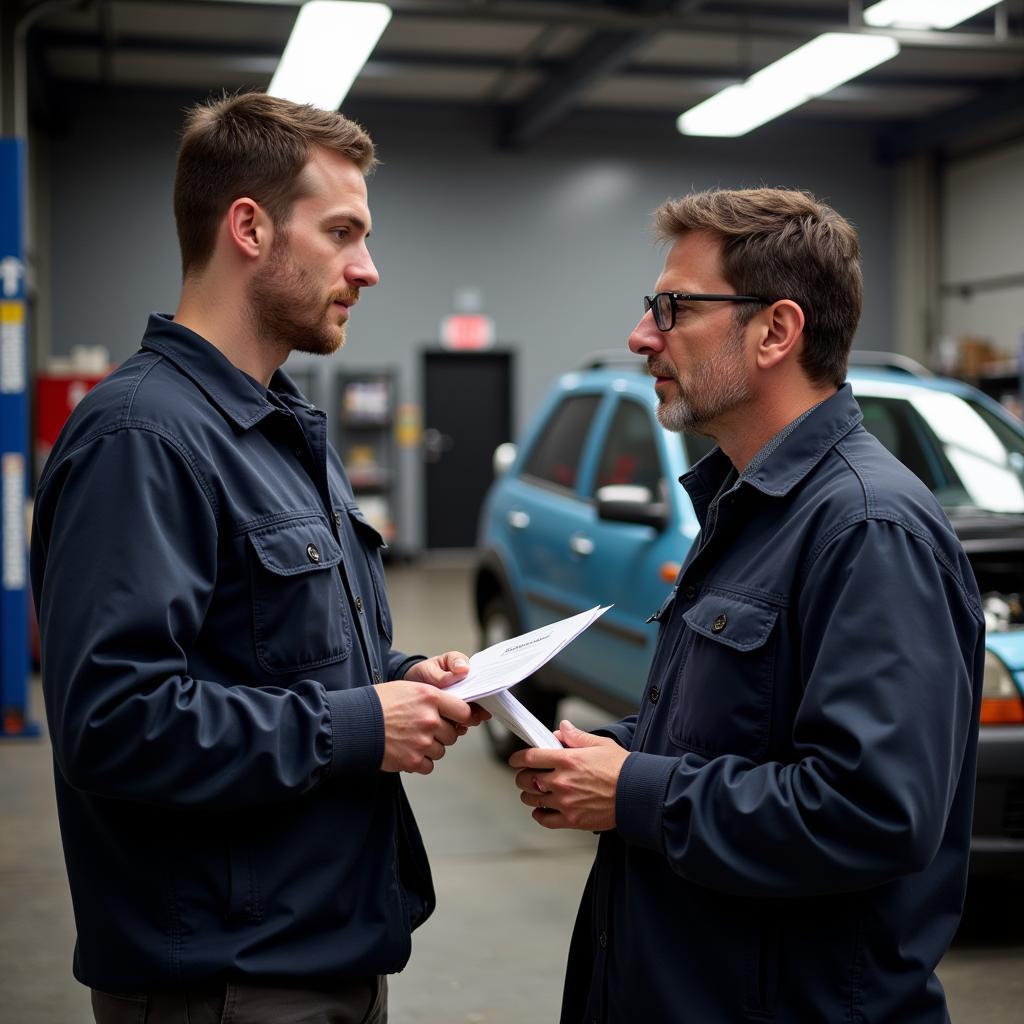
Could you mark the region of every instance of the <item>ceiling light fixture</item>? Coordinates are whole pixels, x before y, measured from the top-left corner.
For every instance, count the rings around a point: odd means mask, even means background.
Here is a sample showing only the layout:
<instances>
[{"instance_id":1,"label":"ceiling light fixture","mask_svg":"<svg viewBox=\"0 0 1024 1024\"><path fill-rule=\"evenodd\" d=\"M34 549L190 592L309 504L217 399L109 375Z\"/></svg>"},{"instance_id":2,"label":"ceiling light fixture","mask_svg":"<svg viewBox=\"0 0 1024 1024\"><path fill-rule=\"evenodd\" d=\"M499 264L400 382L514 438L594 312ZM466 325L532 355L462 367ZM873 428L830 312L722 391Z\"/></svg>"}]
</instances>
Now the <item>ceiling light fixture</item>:
<instances>
[{"instance_id":1,"label":"ceiling light fixture","mask_svg":"<svg viewBox=\"0 0 1024 1024\"><path fill-rule=\"evenodd\" d=\"M863 18L865 23L874 27L891 27L937 29L948 29L989 8L995 6L996 0L882 0L863 11Z\"/></svg>"},{"instance_id":2,"label":"ceiling light fixture","mask_svg":"<svg viewBox=\"0 0 1024 1024\"><path fill-rule=\"evenodd\" d=\"M343 0L310 0L301 7L289 38L267 91L270 95L332 111L337 110L389 22L392 11L386 4Z\"/></svg>"},{"instance_id":3,"label":"ceiling light fixture","mask_svg":"<svg viewBox=\"0 0 1024 1024\"><path fill-rule=\"evenodd\" d=\"M846 33L825 33L757 72L743 83L730 86L680 115L676 122L680 133L688 135L731 137L740 136L814 98L825 94L849 80L892 58L899 52L899 44L889 36Z\"/></svg>"}]
</instances>

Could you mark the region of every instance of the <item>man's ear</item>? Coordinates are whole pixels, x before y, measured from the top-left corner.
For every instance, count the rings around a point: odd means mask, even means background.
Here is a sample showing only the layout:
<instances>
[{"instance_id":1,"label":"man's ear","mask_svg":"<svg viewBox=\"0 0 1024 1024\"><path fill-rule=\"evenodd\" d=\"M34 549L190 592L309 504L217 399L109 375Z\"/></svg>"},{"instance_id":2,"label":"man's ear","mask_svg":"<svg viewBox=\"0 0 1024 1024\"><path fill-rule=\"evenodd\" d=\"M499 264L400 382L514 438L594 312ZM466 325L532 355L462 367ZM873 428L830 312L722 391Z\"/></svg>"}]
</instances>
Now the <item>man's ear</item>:
<instances>
[{"instance_id":1,"label":"man's ear","mask_svg":"<svg viewBox=\"0 0 1024 1024\"><path fill-rule=\"evenodd\" d=\"M233 249L245 258L258 259L260 255L269 251L272 235L272 225L265 211L257 202L246 196L234 201L229 208L225 223L227 237Z\"/></svg>"},{"instance_id":2,"label":"man's ear","mask_svg":"<svg viewBox=\"0 0 1024 1024\"><path fill-rule=\"evenodd\" d=\"M762 314L762 325L763 333L758 345L757 354L758 367L762 369L773 368L791 356L802 342L805 319L801 307L793 300L786 299L778 301Z\"/></svg>"}]
</instances>

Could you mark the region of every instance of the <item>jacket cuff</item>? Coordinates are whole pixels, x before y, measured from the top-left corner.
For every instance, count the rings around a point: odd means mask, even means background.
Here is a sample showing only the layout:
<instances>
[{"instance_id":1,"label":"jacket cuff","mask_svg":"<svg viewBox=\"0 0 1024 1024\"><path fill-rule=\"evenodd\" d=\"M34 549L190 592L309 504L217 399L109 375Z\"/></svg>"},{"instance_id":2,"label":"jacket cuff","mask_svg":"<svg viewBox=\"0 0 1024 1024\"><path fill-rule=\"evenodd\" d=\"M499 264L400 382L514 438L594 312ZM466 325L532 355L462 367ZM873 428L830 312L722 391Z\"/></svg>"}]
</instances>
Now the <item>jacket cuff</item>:
<instances>
[{"instance_id":1,"label":"jacket cuff","mask_svg":"<svg viewBox=\"0 0 1024 1024\"><path fill-rule=\"evenodd\" d=\"M632 751L623 763L617 786L616 797L616 830L627 843L664 853L663 825L664 801L670 778L678 763L678 758Z\"/></svg>"},{"instance_id":2,"label":"jacket cuff","mask_svg":"<svg viewBox=\"0 0 1024 1024\"><path fill-rule=\"evenodd\" d=\"M330 715L332 741L331 758L328 774L331 778L346 773L367 773L379 771L383 761L385 746L384 719L379 697L372 685L327 692L327 702Z\"/></svg>"},{"instance_id":3,"label":"jacket cuff","mask_svg":"<svg viewBox=\"0 0 1024 1024\"><path fill-rule=\"evenodd\" d=\"M415 665L423 661L428 660L424 655L415 655L403 656L403 660L399 661L398 664L392 667L389 679L396 680L404 680L409 670Z\"/></svg>"}]
</instances>

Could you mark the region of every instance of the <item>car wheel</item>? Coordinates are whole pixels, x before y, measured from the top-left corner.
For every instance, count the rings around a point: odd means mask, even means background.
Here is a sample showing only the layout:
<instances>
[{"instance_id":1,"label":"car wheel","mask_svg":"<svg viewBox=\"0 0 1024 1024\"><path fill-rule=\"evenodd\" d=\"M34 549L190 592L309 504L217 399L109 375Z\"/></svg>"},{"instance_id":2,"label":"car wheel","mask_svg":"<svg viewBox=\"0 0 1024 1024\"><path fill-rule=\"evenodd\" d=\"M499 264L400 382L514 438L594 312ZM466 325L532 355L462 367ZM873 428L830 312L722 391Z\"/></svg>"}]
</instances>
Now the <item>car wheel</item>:
<instances>
[{"instance_id":1,"label":"car wheel","mask_svg":"<svg viewBox=\"0 0 1024 1024\"><path fill-rule=\"evenodd\" d=\"M482 647L488 647L522 633L517 617L506 599L499 595L486 602L481 617ZM542 688L530 680L525 680L515 686L513 693L546 727L554 729L560 695ZM489 746L496 759L505 762L514 752L525 748L526 744L496 719L490 719L483 723Z\"/></svg>"}]
</instances>

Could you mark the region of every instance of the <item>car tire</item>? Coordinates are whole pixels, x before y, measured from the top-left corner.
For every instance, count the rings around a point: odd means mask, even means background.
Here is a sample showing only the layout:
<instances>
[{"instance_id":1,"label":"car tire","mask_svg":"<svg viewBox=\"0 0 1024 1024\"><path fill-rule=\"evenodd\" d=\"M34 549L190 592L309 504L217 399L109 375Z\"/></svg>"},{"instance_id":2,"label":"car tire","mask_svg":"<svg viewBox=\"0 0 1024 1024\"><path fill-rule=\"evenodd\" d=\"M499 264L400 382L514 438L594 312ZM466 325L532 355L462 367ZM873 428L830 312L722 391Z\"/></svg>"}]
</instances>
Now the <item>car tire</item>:
<instances>
[{"instance_id":1,"label":"car tire","mask_svg":"<svg viewBox=\"0 0 1024 1024\"><path fill-rule=\"evenodd\" d=\"M488 647L522 633L518 618L508 599L500 594L489 599L483 608L480 619L482 647ZM513 692L516 698L521 702L549 729L554 729L559 702L562 695L545 689L528 679L516 685ZM490 719L483 723L488 744L495 758L505 763L514 752L527 746L521 739L496 720Z\"/></svg>"}]
</instances>

